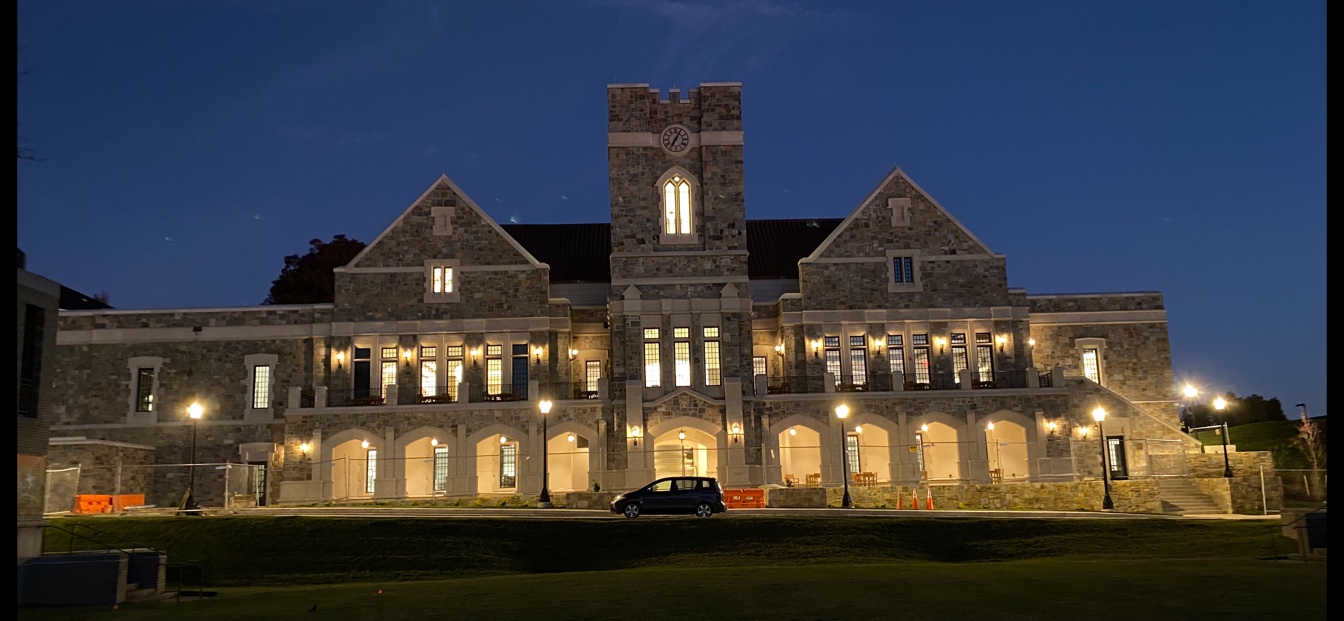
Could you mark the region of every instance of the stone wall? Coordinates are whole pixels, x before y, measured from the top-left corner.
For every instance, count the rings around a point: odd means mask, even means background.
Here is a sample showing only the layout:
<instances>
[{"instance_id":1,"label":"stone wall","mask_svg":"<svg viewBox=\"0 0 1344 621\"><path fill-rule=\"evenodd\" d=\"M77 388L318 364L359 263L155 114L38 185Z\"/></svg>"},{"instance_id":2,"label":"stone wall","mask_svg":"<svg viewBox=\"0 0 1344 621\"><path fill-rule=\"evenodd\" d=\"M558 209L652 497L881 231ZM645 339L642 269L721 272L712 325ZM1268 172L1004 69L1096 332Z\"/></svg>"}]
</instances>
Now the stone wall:
<instances>
[{"instance_id":1,"label":"stone wall","mask_svg":"<svg viewBox=\"0 0 1344 621\"><path fill-rule=\"evenodd\" d=\"M1262 466L1265 477L1276 476L1272 453L1265 451L1248 451L1244 452L1229 452L1226 465L1222 453L1191 453L1187 455L1190 476L1201 478L1224 477L1226 466L1230 465L1234 477L1260 477Z\"/></svg>"},{"instance_id":2,"label":"stone wall","mask_svg":"<svg viewBox=\"0 0 1344 621\"><path fill-rule=\"evenodd\" d=\"M459 301L424 303L426 277L423 272L374 273L337 272L336 277L336 321L374 321L497 318L518 317L547 317L549 312L549 270L528 268L523 270L483 271L464 270L460 267L454 272Z\"/></svg>"},{"instance_id":3,"label":"stone wall","mask_svg":"<svg viewBox=\"0 0 1344 621\"><path fill-rule=\"evenodd\" d=\"M1103 369L1102 382L1107 388L1133 401L1167 401L1161 404L1154 404L1155 411L1169 416L1171 422L1178 423L1175 401L1175 382L1172 369L1167 327L1165 322L1080 325L1031 324L1030 335L1035 340L1032 355L1038 368L1063 367L1067 376L1083 377L1081 354L1076 345L1077 338L1105 338L1105 349L1101 352Z\"/></svg>"},{"instance_id":4,"label":"stone wall","mask_svg":"<svg viewBox=\"0 0 1344 621\"><path fill-rule=\"evenodd\" d=\"M1257 515L1280 512L1283 507L1283 484L1279 476L1268 472L1263 479L1259 476L1209 477L1191 479L1196 488L1212 499L1222 512L1249 515Z\"/></svg>"},{"instance_id":5,"label":"stone wall","mask_svg":"<svg viewBox=\"0 0 1344 621\"><path fill-rule=\"evenodd\" d=\"M164 328L275 326L291 326L323 323L332 321L332 304L316 304L312 305L269 305L250 308L206 309L173 309L165 310L151 309L131 311L115 310L85 311L63 311L60 315L60 330L65 331L88 330L120 330Z\"/></svg>"},{"instance_id":6,"label":"stone wall","mask_svg":"<svg viewBox=\"0 0 1344 621\"><path fill-rule=\"evenodd\" d=\"M154 447L92 440L77 442L58 442L49 448L49 468L54 470L79 466L78 494L150 494L154 472L152 466L155 462L155 451Z\"/></svg>"},{"instance_id":7,"label":"stone wall","mask_svg":"<svg viewBox=\"0 0 1344 621\"><path fill-rule=\"evenodd\" d=\"M850 495L856 508L893 508L910 509L912 493L917 496L918 510L927 510L926 496L931 494L934 509L1010 510L1015 511L1101 511L1105 494L1101 480L1052 483L1008 483L988 485L950 485L871 487L850 487ZM1116 512L1131 513L1162 514L1161 502L1156 482L1152 480L1112 481L1110 492ZM844 488L825 487L827 506L840 507Z\"/></svg>"}]
</instances>

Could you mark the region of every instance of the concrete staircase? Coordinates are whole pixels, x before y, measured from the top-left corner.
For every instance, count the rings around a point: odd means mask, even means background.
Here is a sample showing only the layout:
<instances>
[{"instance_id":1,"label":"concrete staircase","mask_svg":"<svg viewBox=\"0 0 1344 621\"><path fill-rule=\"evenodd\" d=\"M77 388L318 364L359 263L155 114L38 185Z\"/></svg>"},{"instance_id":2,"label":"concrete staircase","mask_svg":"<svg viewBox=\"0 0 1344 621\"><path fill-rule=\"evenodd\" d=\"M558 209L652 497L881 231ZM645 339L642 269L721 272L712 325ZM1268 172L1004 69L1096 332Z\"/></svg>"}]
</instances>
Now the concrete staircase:
<instances>
[{"instance_id":1,"label":"concrete staircase","mask_svg":"<svg viewBox=\"0 0 1344 621\"><path fill-rule=\"evenodd\" d=\"M1160 478L1158 482L1160 496L1164 513L1178 515L1221 514L1226 513L1209 496L1198 489L1193 482L1185 478Z\"/></svg>"}]
</instances>

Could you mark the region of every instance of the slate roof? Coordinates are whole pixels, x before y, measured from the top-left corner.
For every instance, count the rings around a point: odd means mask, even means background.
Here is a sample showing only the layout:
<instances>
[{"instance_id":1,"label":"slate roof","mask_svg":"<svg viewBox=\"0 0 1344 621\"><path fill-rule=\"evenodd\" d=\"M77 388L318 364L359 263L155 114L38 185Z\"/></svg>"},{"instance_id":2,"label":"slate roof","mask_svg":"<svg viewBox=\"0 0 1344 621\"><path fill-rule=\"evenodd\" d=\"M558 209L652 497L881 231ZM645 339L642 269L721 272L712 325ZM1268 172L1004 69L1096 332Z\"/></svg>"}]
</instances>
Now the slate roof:
<instances>
[{"instance_id":1,"label":"slate roof","mask_svg":"<svg viewBox=\"0 0 1344 621\"><path fill-rule=\"evenodd\" d=\"M538 260L551 265L550 282L610 282L610 223L590 223L586 224L505 224L500 226ZM797 262L814 251L841 222L842 218L751 220L746 221L748 256L748 276L753 279L798 279Z\"/></svg>"}]
</instances>

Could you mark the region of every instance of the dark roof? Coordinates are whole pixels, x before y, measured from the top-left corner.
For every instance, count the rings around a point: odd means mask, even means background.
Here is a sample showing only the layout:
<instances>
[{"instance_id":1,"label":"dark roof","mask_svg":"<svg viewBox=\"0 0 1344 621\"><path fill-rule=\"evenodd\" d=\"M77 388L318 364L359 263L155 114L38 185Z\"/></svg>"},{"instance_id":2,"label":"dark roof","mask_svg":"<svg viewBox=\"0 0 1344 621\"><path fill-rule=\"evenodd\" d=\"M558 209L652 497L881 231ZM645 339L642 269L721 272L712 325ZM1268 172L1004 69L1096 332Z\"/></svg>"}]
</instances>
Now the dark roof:
<instances>
[{"instance_id":1,"label":"dark roof","mask_svg":"<svg viewBox=\"0 0 1344 621\"><path fill-rule=\"evenodd\" d=\"M62 285L60 288L60 292L58 305L61 310L91 310L112 309L110 305Z\"/></svg>"},{"instance_id":2,"label":"dark roof","mask_svg":"<svg viewBox=\"0 0 1344 621\"><path fill-rule=\"evenodd\" d=\"M606 223L584 224L509 224L500 226L539 261L550 264L550 282L610 282L610 225ZM797 262L814 251L844 219L838 218L811 219L747 220L746 225L749 253L748 266L749 277L755 279L798 279Z\"/></svg>"}]
</instances>

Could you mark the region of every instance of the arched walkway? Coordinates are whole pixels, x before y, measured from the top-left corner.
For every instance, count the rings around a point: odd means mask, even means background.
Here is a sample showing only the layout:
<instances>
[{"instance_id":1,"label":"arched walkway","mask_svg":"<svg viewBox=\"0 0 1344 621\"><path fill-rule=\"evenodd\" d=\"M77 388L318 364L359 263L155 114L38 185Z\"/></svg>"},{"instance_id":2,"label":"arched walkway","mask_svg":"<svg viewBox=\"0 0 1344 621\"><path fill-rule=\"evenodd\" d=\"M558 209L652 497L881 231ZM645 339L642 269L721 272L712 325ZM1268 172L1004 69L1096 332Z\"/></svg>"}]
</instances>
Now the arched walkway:
<instances>
[{"instance_id":1,"label":"arched walkway","mask_svg":"<svg viewBox=\"0 0 1344 621\"><path fill-rule=\"evenodd\" d=\"M962 453L959 434L955 419L940 413L927 413L916 421L917 450L923 478L929 484L942 484L958 483L963 475L961 469Z\"/></svg>"},{"instance_id":2,"label":"arched walkway","mask_svg":"<svg viewBox=\"0 0 1344 621\"><path fill-rule=\"evenodd\" d=\"M552 492L584 491L591 489L592 481L591 473L597 470L593 462L599 455L596 431L574 422L567 421L562 423L548 426L550 437L547 441L549 488Z\"/></svg>"},{"instance_id":3,"label":"arched walkway","mask_svg":"<svg viewBox=\"0 0 1344 621\"><path fill-rule=\"evenodd\" d=\"M847 455L851 462L848 467L855 483L872 485L891 481L893 450L891 439L896 436L893 424L889 427L881 423L879 417L871 416L857 417L856 423L847 429L847 433L853 446L853 450L847 449Z\"/></svg>"},{"instance_id":4,"label":"arched walkway","mask_svg":"<svg viewBox=\"0 0 1344 621\"><path fill-rule=\"evenodd\" d=\"M402 491L405 497L424 497L446 493L451 469L451 460L460 457L454 454L449 445L452 438L446 430L437 427L423 426L399 436L396 440L398 458L397 463L399 477L405 482Z\"/></svg>"},{"instance_id":5,"label":"arched walkway","mask_svg":"<svg viewBox=\"0 0 1344 621\"><path fill-rule=\"evenodd\" d=\"M469 460L474 467L469 476L475 483L475 492L481 494L519 494L525 469L524 464L528 455L526 438L520 430L503 424L492 424L468 436L468 445L472 450L474 458Z\"/></svg>"},{"instance_id":6,"label":"arched walkway","mask_svg":"<svg viewBox=\"0 0 1344 621\"><path fill-rule=\"evenodd\" d=\"M695 476L718 476L719 456L723 430L705 420L683 416L660 422L649 429L652 435L651 447L653 451L655 478L680 475Z\"/></svg>"},{"instance_id":7,"label":"arched walkway","mask_svg":"<svg viewBox=\"0 0 1344 621\"><path fill-rule=\"evenodd\" d=\"M378 470L382 456L379 447L380 436L370 431L356 428L344 430L322 441L320 460L321 480L326 483L324 493L328 499L338 500L371 498L374 494L376 481L379 477Z\"/></svg>"},{"instance_id":8,"label":"arched walkway","mask_svg":"<svg viewBox=\"0 0 1344 621\"><path fill-rule=\"evenodd\" d=\"M986 443L991 480L998 481L1027 480L1030 474L1030 463L1028 453L1027 428L1009 419L989 422L986 427Z\"/></svg>"}]
</instances>

